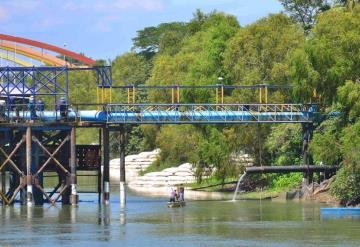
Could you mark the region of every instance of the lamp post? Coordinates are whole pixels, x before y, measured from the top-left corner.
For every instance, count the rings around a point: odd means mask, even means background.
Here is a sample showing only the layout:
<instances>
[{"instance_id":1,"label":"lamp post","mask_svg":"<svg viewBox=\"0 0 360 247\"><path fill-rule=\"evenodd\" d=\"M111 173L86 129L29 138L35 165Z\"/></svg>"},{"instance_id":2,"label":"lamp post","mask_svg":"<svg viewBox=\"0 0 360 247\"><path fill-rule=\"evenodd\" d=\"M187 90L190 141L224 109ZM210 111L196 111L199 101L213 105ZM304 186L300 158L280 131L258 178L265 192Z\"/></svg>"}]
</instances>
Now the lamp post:
<instances>
[{"instance_id":1,"label":"lamp post","mask_svg":"<svg viewBox=\"0 0 360 247\"><path fill-rule=\"evenodd\" d=\"M66 57L65 53L64 56L65 66L67 66ZM65 43L63 44L64 48L65 49L66 49L67 43Z\"/></svg>"},{"instance_id":2,"label":"lamp post","mask_svg":"<svg viewBox=\"0 0 360 247\"><path fill-rule=\"evenodd\" d=\"M222 83L223 79L224 78L220 76L217 78L218 82L216 90L217 91L216 94L217 94L216 97L216 101L217 105L219 103L223 104L224 102L223 97L224 99L224 89Z\"/></svg>"}]
</instances>

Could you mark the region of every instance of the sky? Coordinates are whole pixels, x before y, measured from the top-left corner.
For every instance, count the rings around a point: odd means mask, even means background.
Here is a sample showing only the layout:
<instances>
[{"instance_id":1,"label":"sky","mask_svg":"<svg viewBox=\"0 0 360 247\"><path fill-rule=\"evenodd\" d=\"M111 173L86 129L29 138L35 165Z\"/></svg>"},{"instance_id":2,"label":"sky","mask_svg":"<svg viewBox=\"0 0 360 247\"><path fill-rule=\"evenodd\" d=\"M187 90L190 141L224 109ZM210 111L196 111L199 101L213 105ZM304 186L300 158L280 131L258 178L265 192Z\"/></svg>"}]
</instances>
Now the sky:
<instances>
[{"instance_id":1,"label":"sky","mask_svg":"<svg viewBox=\"0 0 360 247\"><path fill-rule=\"evenodd\" d=\"M136 36L136 31L149 26L155 26L163 22L182 21L189 21L196 9L200 9L205 13L216 10L235 15L242 26L249 24L271 13L281 12L282 7L278 0L0 0L0 33L23 37L44 42L69 49L76 52L82 52L95 59L113 59L132 48L132 38Z\"/></svg>"}]
</instances>

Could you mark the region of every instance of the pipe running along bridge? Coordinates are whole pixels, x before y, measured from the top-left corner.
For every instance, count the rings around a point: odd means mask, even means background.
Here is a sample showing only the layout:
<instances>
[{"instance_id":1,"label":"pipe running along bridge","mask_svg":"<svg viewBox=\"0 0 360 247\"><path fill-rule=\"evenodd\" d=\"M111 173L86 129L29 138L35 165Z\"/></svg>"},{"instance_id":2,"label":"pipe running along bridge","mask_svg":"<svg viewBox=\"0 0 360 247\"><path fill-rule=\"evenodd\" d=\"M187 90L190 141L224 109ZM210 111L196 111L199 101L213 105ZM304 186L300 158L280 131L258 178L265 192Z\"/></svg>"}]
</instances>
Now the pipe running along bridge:
<instances>
[{"instance_id":1,"label":"pipe running along bridge","mask_svg":"<svg viewBox=\"0 0 360 247\"><path fill-rule=\"evenodd\" d=\"M116 86L112 79L112 71L110 66L97 66L94 60L77 53L45 43L23 38L0 34L0 60L8 60L7 65L0 67L0 194L2 204L12 204L18 197L21 202L29 205L47 202L54 204L61 199L62 204L78 204L77 171L92 171L97 173L99 200L109 204L109 131L120 131L120 185L121 203L125 205L125 124L233 124L256 123L301 123L303 127L305 159L309 159L307 153L307 145L311 136L312 124L316 116L315 106L311 105L287 103L268 103L270 91L289 90L290 86L284 86L263 84L257 85L226 85L218 84L202 86L196 85L134 85ZM93 86L96 103L78 102L70 88L77 89L72 76L77 73L89 73L94 80L88 84ZM75 134L77 128L99 128L99 145L76 145ZM258 96L258 102L251 103L225 102L226 94L234 90L252 90ZM188 94L196 90L202 90L208 93L214 102L198 103L185 103L181 101L183 93ZM147 103L139 101L152 91L168 97L167 103ZM54 174L58 179L57 185L49 187L46 183L48 173ZM38 65L30 66L35 59ZM122 96L125 102L118 100ZM5 177L10 175L10 180Z\"/></svg>"}]
</instances>

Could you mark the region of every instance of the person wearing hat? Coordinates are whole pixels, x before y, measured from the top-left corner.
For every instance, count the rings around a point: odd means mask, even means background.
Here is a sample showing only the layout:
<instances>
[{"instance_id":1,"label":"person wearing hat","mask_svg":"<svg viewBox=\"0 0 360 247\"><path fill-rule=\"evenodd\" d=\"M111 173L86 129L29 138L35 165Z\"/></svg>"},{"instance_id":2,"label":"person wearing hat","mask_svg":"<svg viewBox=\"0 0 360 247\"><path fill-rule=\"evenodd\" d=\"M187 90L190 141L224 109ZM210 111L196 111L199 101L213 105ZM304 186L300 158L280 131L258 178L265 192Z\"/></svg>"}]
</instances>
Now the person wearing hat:
<instances>
[{"instance_id":1,"label":"person wearing hat","mask_svg":"<svg viewBox=\"0 0 360 247\"><path fill-rule=\"evenodd\" d=\"M62 118L66 119L68 111L68 105L65 97L61 97L59 101L59 109L61 118Z\"/></svg>"},{"instance_id":2,"label":"person wearing hat","mask_svg":"<svg viewBox=\"0 0 360 247\"><path fill-rule=\"evenodd\" d=\"M36 112L36 106L34 96L30 96L28 104L28 108L30 112L30 119L33 120L37 117Z\"/></svg>"}]
</instances>

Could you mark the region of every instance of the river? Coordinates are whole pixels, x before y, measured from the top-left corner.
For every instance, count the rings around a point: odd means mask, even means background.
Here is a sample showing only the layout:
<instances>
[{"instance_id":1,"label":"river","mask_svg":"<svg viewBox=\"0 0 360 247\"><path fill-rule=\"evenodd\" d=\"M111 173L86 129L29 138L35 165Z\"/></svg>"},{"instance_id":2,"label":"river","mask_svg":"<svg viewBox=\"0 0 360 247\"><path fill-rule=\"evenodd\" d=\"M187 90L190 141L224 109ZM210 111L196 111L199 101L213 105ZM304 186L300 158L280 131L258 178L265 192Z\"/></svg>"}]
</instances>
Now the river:
<instances>
[{"instance_id":1,"label":"river","mask_svg":"<svg viewBox=\"0 0 360 247\"><path fill-rule=\"evenodd\" d=\"M111 192L111 205L107 207L97 205L96 194L82 194L80 203L78 207L64 206L59 205L55 207L48 206L27 208L18 204L12 207L0 206L0 246L143 246L182 246L285 246L359 246L360 240L360 218L321 218L319 208L325 205L314 203L302 203L289 201L273 202L268 200L256 201L189 201L186 207L170 209L166 207L166 198L156 197L146 197L135 193L128 194L126 210L120 209L118 192Z\"/></svg>"}]
</instances>

